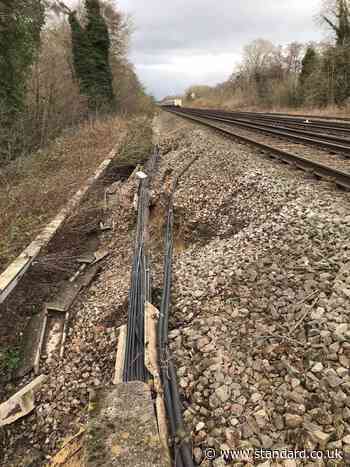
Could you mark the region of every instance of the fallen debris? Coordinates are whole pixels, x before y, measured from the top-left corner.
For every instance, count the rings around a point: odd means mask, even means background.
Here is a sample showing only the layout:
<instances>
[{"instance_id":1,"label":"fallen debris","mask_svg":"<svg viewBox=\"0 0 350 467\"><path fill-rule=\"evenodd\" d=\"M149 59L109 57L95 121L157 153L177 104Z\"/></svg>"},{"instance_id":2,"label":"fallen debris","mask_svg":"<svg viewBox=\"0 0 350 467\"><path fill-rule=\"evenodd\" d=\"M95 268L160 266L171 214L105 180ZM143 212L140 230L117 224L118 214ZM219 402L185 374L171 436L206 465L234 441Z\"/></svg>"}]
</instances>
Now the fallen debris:
<instances>
[{"instance_id":1,"label":"fallen debris","mask_svg":"<svg viewBox=\"0 0 350 467\"><path fill-rule=\"evenodd\" d=\"M68 467L84 467L84 451L83 447L85 439L85 435L86 429L82 428L77 434L65 441L61 449L53 458L47 467L57 467L61 466Z\"/></svg>"},{"instance_id":2,"label":"fallen debris","mask_svg":"<svg viewBox=\"0 0 350 467\"><path fill-rule=\"evenodd\" d=\"M79 259L81 265L78 270L63 287L55 302L47 304L45 310L45 317L40 341L39 345L35 351L35 374L39 373L39 363L41 354L45 354L49 362L53 359L57 352L62 360L64 353L64 349L68 331L68 326L70 318L70 309L79 294L82 290L90 285L100 268L100 261L108 256L109 252L105 250L95 252L93 255L88 255Z\"/></svg>"}]
</instances>

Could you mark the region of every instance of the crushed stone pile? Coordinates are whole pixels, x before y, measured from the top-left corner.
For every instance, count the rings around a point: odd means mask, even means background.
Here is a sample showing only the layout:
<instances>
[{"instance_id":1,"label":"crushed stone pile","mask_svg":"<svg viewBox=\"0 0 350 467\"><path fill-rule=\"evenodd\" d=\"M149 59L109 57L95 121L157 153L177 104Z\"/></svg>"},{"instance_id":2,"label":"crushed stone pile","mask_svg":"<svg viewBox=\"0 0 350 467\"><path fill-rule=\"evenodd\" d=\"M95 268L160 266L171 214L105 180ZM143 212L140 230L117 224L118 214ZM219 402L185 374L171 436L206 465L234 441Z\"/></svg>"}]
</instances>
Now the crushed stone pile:
<instances>
[{"instance_id":1,"label":"crushed stone pile","mask_svg":"<svg viewBox=\"0 0 350 467\"><path fill-rule=\"evenodd\" d=\"M350 222L349 195L336 190L331 184L314 180L300 172L265 158L252 148L226 139L211 132L189 124L184 138L183 127L172 135L173 142L165 135L164 145L161 132L160 146L163 152L162 170L171 178L193 157L200 156L180 182L175 201L175 217L186 248L175 253L172 313L171 350L175 356L181 393L185 407L185 420L193 438L197 465L212 465L205 457L205 448L228 449L250 448L340 450L347 456L342 460L260 462L262 466L277 465L350 465L350 251ZM222 465L218 459L213 465Z\"/></svg>"}]
</instances>

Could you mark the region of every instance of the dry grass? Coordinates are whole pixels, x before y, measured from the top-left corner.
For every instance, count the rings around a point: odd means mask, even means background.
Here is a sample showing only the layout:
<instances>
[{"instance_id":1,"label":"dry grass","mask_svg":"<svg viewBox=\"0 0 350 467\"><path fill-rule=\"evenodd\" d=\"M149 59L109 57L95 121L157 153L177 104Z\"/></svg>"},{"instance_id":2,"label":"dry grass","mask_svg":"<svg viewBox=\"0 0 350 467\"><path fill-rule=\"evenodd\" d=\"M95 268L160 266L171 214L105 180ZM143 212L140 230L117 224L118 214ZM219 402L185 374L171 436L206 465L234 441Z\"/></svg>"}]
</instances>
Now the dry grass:
<instances>
[{"instance_id":1,"label":"dry grass","mask_svg":"<svg viewBox=\"0 0 350 467\"><path fill-rule=\"evenodd\" d=\"M17 160L0 170L0 271L29 243L46 223L51 220L81 186L87 178L93 174L100 163L108 157L109 153L117 143L121 143L127 127L127 121L115 117L83 124L78 130L67 132L44 150L39 151L31 156Z\"/></svg>"}]
</instances>

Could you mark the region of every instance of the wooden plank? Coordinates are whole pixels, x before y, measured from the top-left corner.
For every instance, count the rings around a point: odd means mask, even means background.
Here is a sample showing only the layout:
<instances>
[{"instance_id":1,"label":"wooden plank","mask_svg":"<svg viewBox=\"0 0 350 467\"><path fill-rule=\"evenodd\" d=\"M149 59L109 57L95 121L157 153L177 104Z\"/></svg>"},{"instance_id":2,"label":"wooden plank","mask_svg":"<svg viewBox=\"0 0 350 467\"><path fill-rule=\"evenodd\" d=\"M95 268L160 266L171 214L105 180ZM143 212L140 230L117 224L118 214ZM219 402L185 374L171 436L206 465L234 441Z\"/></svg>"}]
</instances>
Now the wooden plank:
<instances>
[{"instance_id":1,"label":"wooden plank","mask_svg":"<svg viewBox=\"0 0 350 467\"><path fill-rule=\"evenodd\" d=\"M83 449L85 434L85 429L81 429L76 435L68 439L63 445L60 451L56 454L48 465L48 467L57 467L61 466L68 467L84 467L84 453Z\"/></svg>"},{"instance_id":2,"label":"wooden plank","mask_svg":"<svg viewBox=\"0 0 350 467\"><path fill-rule=\"evenodd\" d=\"M126 338L127 331L127 327L126 325L122 325L119 329L119 335L118 340L117 353L115 367L115 374L113 383L118 384L123 382L123 374L125 358Z\"/></svg>"},{"instance_id":3,"label":"wooden plank","mask_svg":"<svg viewBox=\"0 0 350 467\"><path fill-rule=\"evenodd\" d=\"M152 376L154 380L154 388L157 394L155 407L156 407L157 418L159 435L163 453L164 461L169 466L171 466L171 457L168 443L169 435L163 389L161 382L159 366L157 333L160 311L150 303L146 301L145 308L145 365Z\"/></svg>"}]
</instances>

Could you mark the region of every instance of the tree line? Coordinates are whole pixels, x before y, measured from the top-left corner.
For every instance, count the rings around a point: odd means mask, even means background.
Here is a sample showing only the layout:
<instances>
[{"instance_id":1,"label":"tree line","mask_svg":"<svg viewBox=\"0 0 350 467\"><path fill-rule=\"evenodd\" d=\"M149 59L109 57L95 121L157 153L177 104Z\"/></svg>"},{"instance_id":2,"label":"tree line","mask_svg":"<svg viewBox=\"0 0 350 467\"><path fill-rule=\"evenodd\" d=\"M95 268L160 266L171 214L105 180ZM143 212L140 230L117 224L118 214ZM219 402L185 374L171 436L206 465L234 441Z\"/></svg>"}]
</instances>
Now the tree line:
<instances>
[{"instance_id":1,"label":"tree line","mask_svg":"<svg viewBox=\"0 0 350 467\"><path fill-rule=\"evenodd\" d=\"M248 107L256 106L265 108L282 107L315 107L319 108L334 105L342 107L350 103L350 13L349 0L324 0L319 18L322 23L328 27L331 33L331 39L318 43L303 44L295 42L285 46L277 46L267 40L257 39L244 48L242 62L228 80L214 87L202 86L193 86L186 91L186 98L190 103L193 98L202 100L204 105L210 101L222 105L228 102L232 105L244 105Z\"/></svg>"},{"instance_id":2,"label":"tree line","mask_svg":"<svg viewBox=\"0 0 350 467\"><path fill-rule=\"evenodd\" d=\"M77 10L72 10L60 0L0 0L0 164L40 147L67 127L75 126L84 119L114 113L130 113L151 111L153 99L147 95L127 57L128 42L131 31L130 19L123 14L112 0L85 0Z\"/></svg>"}]
</instances>

